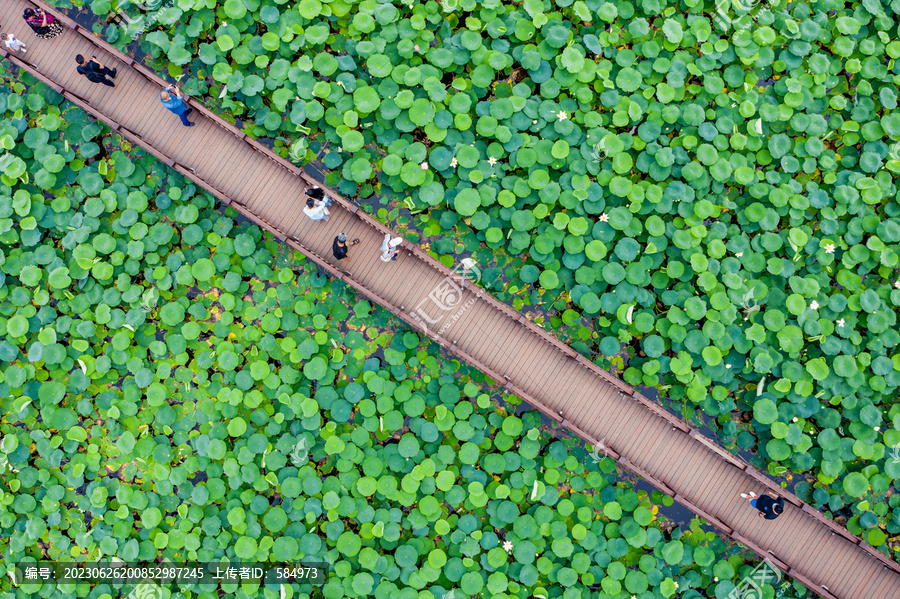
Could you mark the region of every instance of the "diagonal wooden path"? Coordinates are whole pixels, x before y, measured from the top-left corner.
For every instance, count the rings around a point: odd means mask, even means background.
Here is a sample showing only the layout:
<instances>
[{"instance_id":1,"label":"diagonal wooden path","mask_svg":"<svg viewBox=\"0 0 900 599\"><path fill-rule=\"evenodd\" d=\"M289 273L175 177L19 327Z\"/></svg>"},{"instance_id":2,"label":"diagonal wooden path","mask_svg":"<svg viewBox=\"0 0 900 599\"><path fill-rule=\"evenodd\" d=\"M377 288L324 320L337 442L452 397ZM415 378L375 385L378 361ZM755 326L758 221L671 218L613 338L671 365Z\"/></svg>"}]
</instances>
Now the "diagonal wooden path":
<instances>
[{"instance_id":1,"label":"diagonal wooden path","mask_svg":"<svg viewBox=\"0 0 900 599\"><path fill-rule=\"evenodd\" d=\"M0 23L29 45L28 55L3 55L209 191L342 280L496 380L505 383L506 388L595 446L602 444L607 454L794 578L824 597L846 599L894 599L900 596L900 566L789 493L785 493L768 478L483 291L466 277L451 271L406 241L397 262L381 262L378 250L388 230L329 189L335 200L329 222L313 222L302 213L304 190L315 183L305 172L277 156L198 103L193 101L195 127L185 128L157 99L164 82L153 73L56 12L68 28L56 40L38 40L21 20L26 0L3 0L0 4ZM75 72L74 54L96 55L102 63L119 69L115 89L91 83ZM770 491L782 494L788 501L785 513L775 521L765 521L738 495L742 491ZM350 250L352 262L339 264L331 255L332 239L341 231L362 242Z\"/></svg>"}]
</instances>

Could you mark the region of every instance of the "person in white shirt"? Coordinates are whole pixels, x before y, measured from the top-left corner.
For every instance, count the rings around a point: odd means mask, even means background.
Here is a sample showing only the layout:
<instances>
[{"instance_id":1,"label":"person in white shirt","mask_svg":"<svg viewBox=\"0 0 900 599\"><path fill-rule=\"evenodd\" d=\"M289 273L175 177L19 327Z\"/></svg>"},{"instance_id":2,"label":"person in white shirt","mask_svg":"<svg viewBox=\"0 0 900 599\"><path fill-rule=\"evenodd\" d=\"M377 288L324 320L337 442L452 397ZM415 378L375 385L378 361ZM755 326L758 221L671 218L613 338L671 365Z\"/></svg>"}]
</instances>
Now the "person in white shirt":
<instances>
[{"instance_id":1,"label":"person in white shirt","mask_svg":"<svg viewBox=\"0 0 900 599\"><path fill-rule=\"evenodd\" d=\"M386 234L380 249L381 253L380 258L382 262L395 261L399 253L399 249L398 246L402 243L403 239L399 237L393 239L390 234Z\"/></svg>"},{"instance_id":2,"label":"person in white shirt","mask_svg":"<svg viewBox=\"0 0 900 599\"><path fill-rule=\"evenodd\" d=\"M311 198L306 201L307 206L302 210L311 220L321 220L328 221L329 219L330 212L326 206L325 202L317 202Z\"/></svg>"},{"instance_id":3,"label":"person in white shirt","mask_svg":"<svg viewBox=\"0 0 900 599\"><path fill-rule=\"evenodd\" d=\"M22 41L16 38L14 34L8 33L0 33L0 38L5 44L8 49L14 52L20 51L23 53L27 53L27 47Z\"/></svg>"}]
</instances>

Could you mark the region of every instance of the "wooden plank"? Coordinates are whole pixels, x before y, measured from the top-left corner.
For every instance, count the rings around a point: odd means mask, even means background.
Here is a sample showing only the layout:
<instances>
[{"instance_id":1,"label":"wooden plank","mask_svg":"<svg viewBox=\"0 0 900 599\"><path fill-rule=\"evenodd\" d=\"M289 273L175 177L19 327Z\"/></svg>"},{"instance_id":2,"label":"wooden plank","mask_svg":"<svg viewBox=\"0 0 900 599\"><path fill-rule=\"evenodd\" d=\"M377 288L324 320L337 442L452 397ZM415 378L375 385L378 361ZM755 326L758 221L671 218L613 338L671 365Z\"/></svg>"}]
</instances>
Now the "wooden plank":
<instances>
[{"instance_id":1,"label":"wooden plank","mask_svg":"<svg viewBox=\"0 0 900 599\"><path fill-rule=\"evenodd\" d=\"M500 315L495 310L493 319L490 325L492 329L490 339L494 345L494 350L489 359L499 362L508 372L503 373L513 376L513 371L517 366L517 354L529 343L534 343L520 336L521 330L518 324Z\"/></svg>"},{"instance_id":2,"label":"wooden plank","mask_svg":"<svg viewBox=\"0 0 900 599\"><path fill-rule=\"evenodd\" d=\"M411 311L415 311L427 325L429 330L440 331L452 316L458 312L463 303L449 310L442 310L433 298L433 293L443 285L447 284L442 274L429 269L425 271L422 285L410 288L405 296L401 296L401 304L405 306ZM476 303L463 313L465 326L471 326L473 322L488 322L488 316L476 308L480 305ZM461 340L459 334L466 327L460 326L455 326L444 331L449 337L449 341L463 348L469 348ZM483 351L483 339L477 339L471 348L474 355L479 356L479 360L493 369L493 364L489 363Z\"/></svg>"},{"instance_id":3,"label":"wooden plank","mask_svg":"<svg viewBox=\"0 0 900 599\"><path fill-rule=\"evenodd\" d=\"M680 459L684 454L683 445L679 443L680 439L677 436L672 438L672 442L668 446L649 461L646 467L648 471L655 472L660 479L669 484L668 474L670 471L670 467L674 462L676 458Z\"/></svg>"},{"instance_id":4,"label":"wooden plank","mask_svg":"<svg viewBox=\"0 0 900 599\"><path fill-rule=\"evenodd\" d=\"M583 405L588 399L578 390L565 392L561 386L557 387L558 381L568 381L565 369L566 363L565 358L558 353L540 345L535 345L527 356L523 356L523 361L531 377L538 381L552 381L552 395L566 397L568 406L566 413L569 420L575 422L575 406Z\"/></svg>"},{"instance_id":5,"label":"wooden plank","mask_svg":"<svg viewBox=\"0 0 900 599\"><path fill-rule=\"evenodd\" d=\"M236 197L240 198L240 202L246 206L255 214L270 222L274 220L269 211L260 208L260 202L256 202L257 198L267 198L272 196L273 190L281 185L280 181L273 177L270 169L258 170L255 161L246 160L244 156L249 152L245 149L242 153L243 155L236 158L234 168L237 178L246 182L236 193Z\"/></svg>"},{"instance_id":6,"label":"wooden plank","mask_svg":"<svg viewBox=\"0 0 900 599\"><path fill-rule=\"evenodd\" d=\"M647 471L645 464L649 457L656 455L659 450L667 445L671 441L670 436L671 430L663 423L660 433L653 438L643 449L640 453L627 450L627 445L622 451L629 451L630 458L636 465Z\"/></svg>"},{"instance_id":7,"label":"wooden plank","mask_svg":"<svg viewBox=\"0 0 900 599\"><path fill-rule=\"evenodd\" d=\"M249 159L246 167L248 175L243 178L243 183L235 187L235 192L234 196L237 201L246 206L253 204L255 200L261 197L267 185L271 178L270 173L266 170L259 167L258 159ZM210 128L215 129L214 125Z\"/></svg>"},{"instance_id":8,"label":"wooden plank","mask_svg":"<svg viewBox=\"0 0 900 599\"><path fill-rule=\"evenodd\" d=\"M511 376L515 373L509 371L513 366L510 354L510 348L505 345L507 340L510 336L515 328L515 324L505 319L499 320L495 311L493 317L487 325L486 331L487 335L485 346L487 350L484 354L484 362L502 371L502 374Z\"/></svg>"},{"instance_id":9,"label":"wooden plank","mask_svg":"<svg viewBox=\"0 0 900 599\"><path fill-rule=\"evenodd\" d=\"M864 585L865 581L874 571L871 567L867 567L866 558L857 552L847 552L846 556L841 558L847 566L835 574L838 585L828 585L831 590L840 592L843 596L856 597L864 597L856 593L859 587ZM824 564L818 563L809 569L813 574L815 580L826 580L833 571L831 564Z\"/></svg>"},{"instance_id":10,"label":"wooden plank","mask_svg":"<svg viewBox=\"0 0 900 599\"><path fill-rule=\"evenodd\" d=\"M621 447L631 436L628 431L633 428L636 415L639 414L635 405L631 404L625 404L620 411L618 411L616 417L609 422L606 427L607 435L610 440L615 443L617 447Z\"/></svg>"},{"instance_id":11,"label":"wooden plank","mask_svg":"<svg viewBox=\"0 0 900 599\"><path fill-rule=\"evenodd\" d=\"M451 341L478 356L482 356L487 332L485 325L492 319L492 312L483 302L477 301L468 309L465 315L465 326L452 330ZM442 282L444 277L423 263L423 268L427 269L427 284L420 287L409 288L408 285L404 290L404 294L419 296L424 299L417 299L408 303L414 308L422 301L428 298L432 289ZM421 306L427 311L431 308L429 313L431 317L436 317L438 312L432 301L427 301ZM464 298L472 298L472 294L464 291ZM442 316L441 323L445 320L446 316Z\"/></svg>"},{"instance_id":12,"label":"wooden plank","mask_svg":"<svg viewBox=\"0 0 900 599\"><path fill-rule=\"evenodd\" d=\"M661 431L659 427L662 423L656 422L651 418L645 418L630 423L624 430L628 435L618 440L616 446L618 451L623 455L627 455L631 459L643 453L642 447L646 445L653 434L657 434Z\"/></svg>"},{"instance_id":13,"label":"wooden plank","mask_svg":"<svg viewBox=\"0 0 900 599\"><path fill-rule=\"evenodd\" d=\"M883 569L880 573L880 579L879 584L875 586L875 590L870 596L877 599L891 599L900 596L900 586L894 578L893 573L884 565Z\"/></svg>"},{"instance_id":14,"label":"wooden plank","mask_svg":"<svg viewBox=\"0 0 900 599\"><path fill-rule=\"evenodd\" d=\"M531 352L537 342L528 337L518 324L502 316L498 318L504 331L497 336L498 344L503 353L496 357L507 371L511 378L521 378L541 390L545 384L534 378L528 370L523 354Z\"/></svg>"},{"instance_id":15,"label":"wooden plank","mask_svg":"<svg viewBox=\"0 0 900 599\"><path fill-rule=\"evenodd\" d=\"M334 238L342 231L350 218L345 211L333 211L329 221L313 221L303 214L289 228L292 235L301 240L304 244L321 252L326 252L329 257L331 256L331 249Z\"/></svg>"},{"instance_id":16,"label":"wooden plank","mask_svg":"<svg viewBox=\"0 0 900 599\"><path fill-rule=\"evenodd\" d=\"M268 219L274 223L278 223L280 228L286 232L288 225L292 219L291 217L301 213L298 207L292 205L288 202L280 202L272 206L268 211ZM285 193L285 190L289 190L293 189L293 182L286 177L279 182L273 190L272 194L277 197Z\"/></svg>"},{"instance_id":17,"label":"wooden plank","mask_svg":"<svg viewBox=\"0 0 900 599\"><path fill-rule=\"evenodd\" d=\"M184 151L179 152L177 146L172 146L167 142L172 131L170 116L174 116L160 105L158 110L153 110L139 115L134 115L126 121L133 124L131 129L157 148L166 148L168 154L177 162L182 162L186 157Z\"/></svg>"},{"instance_id":18,"label":"wooden plank","mask_svg":"<svg viewBox=\"0 0 900 599\"><path fill-rule=\"evenodd\" d=\"M210 178L219 184L221 189L233 197L237 195L236 193L238 185L242 183L242 179L232 176L237 168L246 169L246 154L247 150L239 144L235 144L224 149L222 153L222 159L219 165L215 168L208 171Z\"/></svg>"},{"instance_id":19,"label":"wooden plank","mask_svg":"<svg viewBox=\"0 0 900 599\"><path fill-rule=\"evenodd\" d=\"M462 346L471 347L473 352L481 353L488 332L484 327L484 323L492 317L494 312L492 308L482 301L478 301L472 308L468 317L468 321L467 329L461 331L455 336L458 345Z\"/></svg>"},{"instance_id":20,"label":"wooden plank","mask_svg":"<svg viewBox=\"0 0 900 599\"><path fill-rule=\"evenodd\" d=\"M401 252L395 261L383 262L380 258L380 244L368 258L360 275L366 280L371 288L382 290L383 295L388 297L399 306L410 309L411 300L410 295L403 293L398 293L395 287L401 280L404 285L411 279L416 280L424 279L430 275L426 267L417 260L408 256L405 252Z\"/></svg>"},{"instance_id":21,"label":"wooden plank","mask_svg":"<svg viewBox=\"0 0 900 599\"><path fill-rule=\"evenodd\" d=\"M136 112L135 107L142 108L144 104L140 101L144 93L140 86L136 85L119 86L117 81L116 93L105 96L98 102L97 108L105 113L114 117L118 122L130 122L129 116L133 115Z\"/></svg>"},{"instance_id":22,"label":"wooden plank","mask_svg":"<svg viewBox=\"0 0 900 599\"><path fill-rule=\"evenodd\" d=\"M458 337L458 345L473 346L473 351L476 355L483 356L487 348L491 347L489 344L489 337L492 333L489 326L495 316L495 312L492 307L483 302L477 302L473 307L470 315L467 315L467 324L468 330L461 331Z\"/></svg>"},{"instance_id":23,"label":"wooden plank","mask_svg":"<svg viewBox=\"0 0 900 599\"><path fill-rule=\"evenodd\" d=\"M667 429L664 422L649 418L644 421L635 425L635 433L628 438L618 442L617 450L624 455L628 455L630 459L638 465L642 465L643 461L643 456L648 452L648 447L656 447L655 442L665 433Z\"/></svg>"},{"instance_id":24,"label":"wooden plank","mask_svg":"<svg viewBox=\"0 0 900 599\"><path fill-rule=\"evenodd\" d=\"M570 421L579 421L587 415L591 408L596 406L599 389L584 371L572 363L570 359L557 353L558 359L553 362L556 374L555 378L571 382L569 395L572 400L568 411ZM543 376L547 374L553 375L553 372L539 374Z\"/></svg>"},{"instance_id":25,"label":"wooden plank","mask_svg":"<svg viewBox=\"0 0 900 599\"><path fill-rule=\"evenodd\" d=\"M698 472L694 473L695 478L691 480L686 481L686 491L685 495L690 497L699 506L703 509L703 500L710 495L717 495L721 496L726 493L727 487L723 484L727 479L728 467L724 465L714 457L713 458L705 473Z\"/></svg>"},{"instance_id":26,"label":"wooden plank","mask_svg":"<svg viewBox=\"0 0 900 599\"><path fill-rule=\"evenodd\" d=\"M853 596L859 596L863 597L869 595L874 577L881 571L884 566L869 556L864 555L860 569L860 575L855 579L849 592Z\"/></svg>"},{"instance_id":27,"label":"wooden plank","mask_svg":"<svg viewBox=\"0 0 900 599\"><path fill-rule=\"evenodd\" d=\"M183 164L189 164L198 173L208 173L210 177L217 170L222 150L240 143L209 120L204 118L194 118L195 128L185 128L176 117L173 127L177 125L178 129L171 133L185 136L182 144L173 143L177 149L174 153L177 161ZM249 184L249 180L261 180L254 164L248 161L243 167L242 172L251 173L245 182ZM235 194L236 198L242 198L246 192L247 186L243 185ZM245 205L246 198L241 203ZM244 177L237 177L240 181Z\"/></svg>"},{"instance_id":28,"label":"wooden plank","mask_svg":"<svg viewBox=\"0 0 900 599\"><path fill-rule=\"evenodd\" d=\"M284 220L286 215L293 213L295 209L302 213L303 204L300 198L295 196L297 188L297 178L286 173L279 175L280 185L272 191L272 202L268 209L271 214L273 219L280 222Z\"/></svg>"},{"instance_id":29,"label":"wooden plank","mask_svg":"<svg viewBox=\"0 0 900 599\"><path fill-rule=\"evenodd\" d=\"M711 461L710 456L702 454L693 453L680 463L671 466L666 472L664 479L669 485L681 495L690 500L691 496L688 491L693 478L703 476L701 473L705 467Z\"/></svg>"},{"instance_id":30,"label":"wooden plank","mask_svg":"<svg viewBox=\"0 0 900 599\"><path fill-rule=\"evenodd\" d=\"M838 540L839 538L823 530L821 526L810 523L807 527L813 531L807 539L812 538L812 542L806 541L802 544L794 540L796 533L783 539L789 547L784 553L786 557L791 559L791 565L799 571L810 571L810 566L824 556L839 555L843 547L843 542Z\"/></svg>"},{"instance_id":31,"label":"wooden plank","mask_svg":"<svg viewBox=\"0 0 900 599\"><path fill-rule=\"evenodd\" d=\"M609 387L602 386L602 392L595 394L591 401L591 404L578 419L601 424L614 420L616 413L622 410L623 404L619 399L617 393L613 392Z\"/></svg>"},{"instance_id":32,"label":"wooden plank","mask_svg":"<svg viewBox=\"0 0 900 599\"><path fill-rule=\"evenodd\" d=\"M740 489L739 485L743 477L742 473L727 465L722 470L717 482L718 487L702 487L694 492L694 499L702 508L715 514L724 521L730 521L726 514L732 509L726 506L736 506L742 508L746 500L739 497ZM673 434L684 434L679 431L672 431Z\"/></svg>"}]
</instances>

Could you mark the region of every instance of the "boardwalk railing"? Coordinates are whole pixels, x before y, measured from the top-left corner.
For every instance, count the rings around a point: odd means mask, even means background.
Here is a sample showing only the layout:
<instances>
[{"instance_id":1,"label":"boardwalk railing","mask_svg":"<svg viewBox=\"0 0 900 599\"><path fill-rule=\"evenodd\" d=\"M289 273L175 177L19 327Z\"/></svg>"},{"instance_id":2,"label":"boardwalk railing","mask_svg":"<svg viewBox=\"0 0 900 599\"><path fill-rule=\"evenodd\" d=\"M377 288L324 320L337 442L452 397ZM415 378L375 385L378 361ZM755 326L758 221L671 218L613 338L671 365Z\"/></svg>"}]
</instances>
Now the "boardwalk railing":
<instances>
[{"instance_id":1,"label":"boardwalk railing","mask_svg":"<svg viewBox=\"0 0 900 599\"><path fill-rule=\"evenodd\" d=\"M478 287L438 262L414 244L403 242L404 254L396 263L380 262L376 251L388 229L329 188L325 190L335 201L329 223L312 222L303 215L298 198L316 182L303 170L281 158L194 99L190 105L203 117L196 128L185 128L155 100L166 81L72 21L38 2L69 28L56 40L38 40L25 31L19 36L30 46L26 61L1 49L0 54L203 188L341 280L505 386L505 388L633 472L814 591L829 599L892 599L900 596L900 566L693 428ZM95 53L105 64L122 63L114 89L93 85L75 73L72 55ZM780 494L794 509L789 508L776 522L760 521L737 493L752 490ZM363 241L351 254L356 261L346 265L330 257L331 239L339 229ZM19 20L26 0L5 0L0 10L0 20ZM441 307L439 316L432 320L423 305ZM449 293L456 300L450 307L442 305Z\"/></svg>"}]
</instances>

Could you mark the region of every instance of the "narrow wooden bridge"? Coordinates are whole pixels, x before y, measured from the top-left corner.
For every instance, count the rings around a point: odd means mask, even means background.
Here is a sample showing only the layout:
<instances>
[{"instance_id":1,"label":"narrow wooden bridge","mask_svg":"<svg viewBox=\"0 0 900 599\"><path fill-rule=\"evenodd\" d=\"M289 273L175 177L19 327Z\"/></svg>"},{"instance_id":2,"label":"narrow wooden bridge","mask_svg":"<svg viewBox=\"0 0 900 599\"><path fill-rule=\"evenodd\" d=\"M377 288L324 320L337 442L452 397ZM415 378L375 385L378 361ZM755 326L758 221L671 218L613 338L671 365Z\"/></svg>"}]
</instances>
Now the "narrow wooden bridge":
<instances>
[{"instance_id":1,"label":"narrow wooden bridge","mask_svg":"<svg viewBox=\"0 0 900 599\"><path fill-rule=\"evenodd\" d=\"M846 599L895 599L900 596L900 566L777 485L768 478L470 282L474 269L466 275L452 272L407 241L396 263L379 260L379 248L388 229L330 190L326 190L335 200L329 222L312 221L303 214L304 190L316 183L302 170L280 158L198 103L193 101L195 127L187 128L158 102L158 95L165 82L153 73L47 6L68 28L54 40L38 40L21 19L26 0L2 0L0 23L29 45L27 56L2 54L111 127L252 220L344 282L427 335L593 445L602 445L612 458L753 551L824 597ZM788 500L785 512L777 521L764 521L738 494L743 491L780 493ZM79 53L119 69L115 89L90 82L75 72L74 56ZM331 255L332 240L340 231L362 242L349 250L353 262L339 264Z\"/></svg>"}]
</instances>

